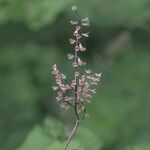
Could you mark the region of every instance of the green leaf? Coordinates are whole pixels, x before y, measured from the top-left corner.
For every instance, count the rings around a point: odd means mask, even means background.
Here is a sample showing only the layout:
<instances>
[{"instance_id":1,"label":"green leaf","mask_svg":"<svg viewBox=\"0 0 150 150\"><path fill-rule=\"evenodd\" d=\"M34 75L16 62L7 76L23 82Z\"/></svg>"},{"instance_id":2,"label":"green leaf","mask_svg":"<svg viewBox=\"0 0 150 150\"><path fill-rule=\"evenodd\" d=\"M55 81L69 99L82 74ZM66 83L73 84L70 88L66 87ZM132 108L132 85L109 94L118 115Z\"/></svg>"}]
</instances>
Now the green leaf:
<instances>
[{"instance_id":1,"label":"green leaf","mask_svg":"<svg viewBox=\"0 0 150 150\"><path fill-rule=\"evenodd\" d=\"M18 150L59 150L63 148L66 142L65 136L64 127L62 123L51 118L47 118L41 126L37 126L31 131L22 145L22 146L17 149ZM82 148L87 150L91 150L91 149L95 150L99 150L101 146L101 144L96 136L90 131L89 130L82 127L80 127L75 137L73 137L73 139L69 145L68 150L70 150Z\"/></svg>"},{"instance_id":2,"label":"green leaf","mask_svg":"<svg viewBox=\"0 0 150 150\"><path fill-rule=\"evenodd\" d=\"M98 150L102 147L102 143L101 142L99 138L98 140L98 138L92 131L87 128L81 126L81 128L80 126L77 132L77 136L74 138L78 141L79 141L81 147L82 147L86 150L90 150L94 148L94 150Z\"/></svg>"},{"instance_id":3,"label":"green leaf","mask_svg":"<svg viewBox=\"0 0 150 150\"><path fill-rule=\"evenodd\" d=\"M68 2L68 1L61 0L63 1L57 0L42 0L44 1L36 0L31 0L33 1L28 1L28 3L26 3L26 15L27 23L30 27L34 29L38 29L45 25L50 24L56 19L59 14L65 7Z\"/></svg>"},{"instance_id":4,"label":"green leaf","mask_svg":"<svg viewBox=\"0 0 150 150\"><path fill-rule=\"evenodd\" d=\"M150 145L148 144L142 144L140 145L130 146L125 150L150 150Z\"/></svg>"},{"instance_id":5,"label":"green leaf","mask_svg":"<svg viewBox=\"0 0 150 150\"><path fill-rule=\"evenodd\" d=\"M52 23L56 19L60 12L62 12L69 1L61 0L63 1L57 0L41 0L43 1L37 0L14 0L12 1L0 2L0 23L5 23L10 21L17 22L23 22L29 26L30 28L35 30Z\"/></svg>"},{"instance_id":6,"label":"green leaf","mask_svg":"<svg viewBox=\"0 0 150 150\"><path fill-rule=\"evenodd\" d=\"M46 150L61 150L62 149L64 145L60 142L59 141L55 141L49 146L48 146Z\"/></svg>"},{"instance_id":7,"label":"green leaf","mask_svg":"<svg viewBox=\"0 0 150 150\"><path fill-rule=\"evenodd\" d=\"M25 141L23 145L24 146L22 146L17 150L45 150L52 141L46 136L48 135L43 134L42 128L40 126L36 126L28 136L28 137Z\"/></svg>"}]
</instances>

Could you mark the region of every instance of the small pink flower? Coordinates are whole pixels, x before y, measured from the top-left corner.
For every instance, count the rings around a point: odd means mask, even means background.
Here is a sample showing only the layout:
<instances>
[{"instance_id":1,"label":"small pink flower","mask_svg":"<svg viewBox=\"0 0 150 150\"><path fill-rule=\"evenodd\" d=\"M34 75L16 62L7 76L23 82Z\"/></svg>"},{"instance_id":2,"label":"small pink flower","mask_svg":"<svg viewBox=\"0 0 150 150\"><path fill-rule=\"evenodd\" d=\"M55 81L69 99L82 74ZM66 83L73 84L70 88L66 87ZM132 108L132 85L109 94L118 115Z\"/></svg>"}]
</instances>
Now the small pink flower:
<instances>
[{"instance_id":1,"label":"small pink flower","mask_svg":"<svg viewBox=\"0 0 150 150\"><path fill-rule=\"evenodd\" d=\"M91 85L97 85L99 83L95 82L91 82Z\"/></svg>"},{"instance_id":2,"label":"small pink flower","mask_svg":"<svg viewBox=\"0 0 150 150\"><path fill-rule=\"evenodd\" d=\"M74 37L75 35L77 39L80 39L81 37L81 31L80 33L81 27L80 26L76 26L76 29L74 33Z\"/></svg>"},{"instance_id":3,"label":"small pink flower","mask_svg":"<svg viewBox=\"0 0 150 150\"><path fill-rule=\"evenodd\" d=\"M62 97L63 95L63 93L59 91L57 94L58 97Z\"/></svg>"},{"instance_id":4,"label":"small pink flower","mask_svg":"<svg viewBox=\"0 0 150 150\"><path fill-rule=\"evenodd\" d=\"M90 70L86 70L85 68L85 72L88 74L92 73L92 71Z\"/></svg>"},{"instance_id":5,"label":"small pink flower","mask_svg":"<svg viewBox=\"0 0 150 150\"><path fill-rule=\"evenodd\" d=\"M71 88L75 89L76 83L74 79L70 85Z\"/></svg>"},{"instance_id":6,"label":"small pink flower","mask_svg":"<svg viewBox=\"0 0 150 150\"><path fill-rule=\"evenodd\" d=\"M79 66L87 64L84 62L80 60L82 59L79 58L77 59L78 63Z\"/></svg>"},{"instance_id":7,"label":"small pink flower","mask_svg":"<svg viewBox=\"0 0 150 150\"><path fill-rule=\"evenodd\" d=\"M95 94L96 94L96 89L90 89L91 92Z\"/></svg>"},{"instance_id":8,"label":"small pink flower","mask_svg":"<svg viewBox=\"0 0 150 150\"><path fill-rule=\"evenodd\" d=\"M62 79L66 79L66 75L62 74L61 75Z\"/></svg>"},{"instance_id":9,"label":"small pink flower","mask_svg":"<svg viewBox=\"0 0 150 150\"><path fill-rule=\"evenodd\" d=\"M89 18L87 17L81 20L84 22L88 22L87 21L89 22Z\"/></svg>"},{"instance_id":10,"label":"small pink flower","mask_svg":"<svg viewBox=\"0 0 150 150\"><path fill-rule=\"evenodd\" d=\"M74 63L72 64L74 68L78 67L78 64L76 62L72 62Z\"/></svg>"},{"instance_id":11,"label":"small pink flower","mask_svg":"<svg viewBox=\"0 0 150 150\"><path fill-rule=\"evenodd\" d=\"M70 21L70 24L73 25L77 25L79 23L76 21Z\"/></svg>"},{"instance_id":12,"label":"small pink flower","mask_svg":"<svg viewBox=\"0 0 150 150\"><path fill-rule=\"evenodd\" d=\"M62 97L56 97L56 101L58 102L62 100Z\"/></svg>"},{"instance_id":13,"label":"small pink flower","mask_svg":"<svg viewBox=\"0 0 150 150\"><path fill-rule=\"evenodd\" d=\"M76 31L80 31L81 30L81 26L76 26Z\"/></svg>"},{"instance_id":14,"label":"small pink flower","mask_svg":"<svg viewBox=\"0 0 150 150\"><path fill-rule=\"evenodd\" d=\"M81 33L81 35L85 37L89 37L89 33Z\"/></svg>"},{"instance_id":15,"label":"small pink flower","mask_svg":"<svg viewBox=\"0 0 150 150\"><path fill-rule=\"evenodd\" d=\"M84 97L88 99L91 99L92 97L92 95L86 93L85 95L84 93Z\"/></svg>"},{"instance_id":16,"label":"small pink flower","mask_svg":"<svg viewBox=\"0 0 150 150\"><path fill-rule=\"evenodd\" d=\"M81 79L79 79L79 85L81 85L81 86L85 84L85 81Z\"/></svg>"},{"instance_id":17,"label":"small pink flower","mask_svg":"<svg viewBox=\"0 0 150 150\"><path fill-rule=\"evenodd\" d=\"M100 78L93 77L92 80L96 82L99 82L100 80Z\"/></svg>"},{"instance_id":18,"label":"small pink flower","mask_svg":"<svg viewBox=\"0 0 150 150\"><path fill-rule=\"evenodd\" d=\"M68 59L73 59L74 57L74 55L70 54L68 54Z\"/></svg>"},{"instance_id":19,"label":"small pink flower","mask_svg":"<svg viewBox=\"0 0 150 150\"><path fill-rule=\"evenodd\" d=\"M58 86L52 86L52 90L54 91L58 90Z\"/></svg>"},{"instance_id":20,"label":"small pink flower","mask_svg":"<svg viewBox=\"0 0 150 150\"><path fill-rule=\"evenodd\" d=\"M71 7L72 11L76 11L77 10L77 6L75 5L74 5Z\"/></svg>"},{"instance_id":21,"label":"small pink flower","mask_svg":"<svg viewBox=\"0 0 150 150\"><path fill-rule=\"evenodd\" d=\"M75 72L75 75L76 77L80 75L80 73L79 72Z\"/></svg>"},{"instance_id":22,"label":"small pink flower","mask_svg":"<svg viewBox=\"0 0 150 150\"><path fill-rule=\"evenodd\" d=\"M57 68L57 65L56 64L52 66L52 74L58 74L59 72Z\"/></svg>"},{"instance_id":23,"label":"small pink flower","mask_svg":"<svg viewBox=\"0 0 150 150\"><path fill-rule=\"evenodd\" d=\"M86 50L85 46L84 48L80 42L79 47L80 51L85 51Z\"/></svg>"},{"instance_id":24,"label":"small pink flower","mask_svg":"<svg viewBox=\"0 0 150 150\"><path fill-rule=\"evenodd\" d=\"M87 17L83 19L82 20L82 26L89 26L89 18Z\"/></svg>"},{"instance_id":25,"label":"small pink flower","mask_svg":"<svg viewBox=\"0 0 150 150\"><path fill-rule=\"evenodd\" d=\"M75 50L77 53L80 49L78 45L75 46Z\"/></svg>"},{"instance_id":26,"label":"small pink flower","mask_svg":"<svg viewBox=\"0 0 150 150\"><path fill-rule=\"evenodd\" d=\"M67 89L66 87L62 86L60 87L63 93L65 93Z\"/></svg>"},{"instance_id":27,"label":"small pink flower","mask_svg":"<svg viewBox=\"0 0 150 150\"><path fill-rule=\"evenodd\" d=\"M97 74L97 73L94 74L98 77L101 77L102 75L102 73Z\"/></svg>"},{"instance_id":28,"label":"small pink flower","mask_svg":"<svg viewBox=\"0 0 150 150\"><path fill-rule=\"evenodd\" d=\"M74 44L76 41L73 39L68 40L70 41L70 44Z\"/></svg>"}]
</instances>

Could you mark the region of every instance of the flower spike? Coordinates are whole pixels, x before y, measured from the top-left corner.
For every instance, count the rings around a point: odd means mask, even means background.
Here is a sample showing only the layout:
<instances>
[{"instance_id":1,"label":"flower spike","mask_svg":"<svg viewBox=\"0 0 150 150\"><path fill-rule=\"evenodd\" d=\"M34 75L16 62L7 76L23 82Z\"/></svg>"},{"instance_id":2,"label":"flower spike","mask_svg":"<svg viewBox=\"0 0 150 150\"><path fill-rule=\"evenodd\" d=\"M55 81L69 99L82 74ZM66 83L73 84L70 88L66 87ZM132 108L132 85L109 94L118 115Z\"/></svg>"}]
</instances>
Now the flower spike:
<instances>
[{"instance_id":1,"label":"flower spike","mask_svg":"<svg viewBox=\"0 0 150 150\"><path fill-rule=\"evenodd\" d=\"M79 58L79 53L86 51L86 47L82 46L81 39L90 37L89 36L89 32L86 33L82 31L84 27L89 26L89 18L87 17L85 18L80 20L70 21L71 25L73 25L74 31L72 36L73 37L69 39L71 45L74 45L74 49L73 54L68 54L68 59L72 61L72 65L74 69L72 81L68 83L66 75L60 72L56 64L55 63L52 67L52 73L55 77L56 83L52 88L53 91L56 92L56 101L60 103L60 107L66 110L70 109L71 107L74 111L76 118L75 126L74 127L69 137L65 146L64 150L67 150L69 144L76 131L79 126L80 122L81 121L89 116L87 112L87 107L86 103L91 103L93 95L96 94L96 87L100 81L101 77L101 73L92 73L91 69L83 69L84 73L80 72L79 67L85 67L86 62L82 61L80 57ZM71 8L74 13L76 14L77 18L79 18L77 11L78 10L76 5L73 5Z\"/></svg>"}]
</instances>

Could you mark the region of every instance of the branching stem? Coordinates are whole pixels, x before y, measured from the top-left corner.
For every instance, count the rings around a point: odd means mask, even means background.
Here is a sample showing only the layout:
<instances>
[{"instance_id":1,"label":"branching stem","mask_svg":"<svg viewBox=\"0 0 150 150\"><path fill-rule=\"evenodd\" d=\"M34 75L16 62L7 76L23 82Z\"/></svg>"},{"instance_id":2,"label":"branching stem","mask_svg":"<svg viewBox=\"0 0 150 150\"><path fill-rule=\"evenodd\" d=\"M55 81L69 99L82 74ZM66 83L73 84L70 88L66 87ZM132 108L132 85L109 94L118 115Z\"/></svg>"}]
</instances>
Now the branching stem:
<instances>
[{"instance_id":1,"label":"branching stem","mask_svg":"<svg viewBox=\"0 0 150 150\"><path fill-rule=\"evenodd\" d=\"M76 74L74 74L74 78L76 85L75 83L74 96L74 110L76 118L76 120L74 128L73 128L71 133L70 136L69 136L65 146L64 150L67 150L68 146L76 132L80 123L80 118L78 114L77 108L78 106L77 107L78 103L77 95L78 85L78 80ZM78 62L77 58L78 60L77 51L75 51L75 52L74 56L75 54L74 60L77 64ZM77 37L76 40L76 46L78 46L79 42ZM76 71L78 67L75 67L75 73Z\"/></svg>"}]
</instances>

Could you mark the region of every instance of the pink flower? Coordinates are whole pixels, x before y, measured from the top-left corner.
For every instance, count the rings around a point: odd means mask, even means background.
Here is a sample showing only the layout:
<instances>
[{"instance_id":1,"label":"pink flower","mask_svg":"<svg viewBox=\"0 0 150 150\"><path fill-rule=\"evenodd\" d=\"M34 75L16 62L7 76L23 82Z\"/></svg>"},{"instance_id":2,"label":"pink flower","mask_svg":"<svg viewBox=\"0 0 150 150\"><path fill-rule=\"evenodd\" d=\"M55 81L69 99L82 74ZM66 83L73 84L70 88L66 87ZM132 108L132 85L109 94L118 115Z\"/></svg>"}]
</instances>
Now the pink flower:
<instances>
[{"instance_id":1,"label":"pink flower","mask_svg":"<svg viewBox=\"0 0 150 150\"><path fill-rule=\"evenodd\" d=\"M79 23L76 21L70 21L70 24L73 25L77 25Z\"/></svg>"},{"instance_id":2,"label":"pink flower","mask_svg":"<svg viewBox=\"0 0 150 150\"><path fill-rule=\"evenodd\" d=\"M75 75L76 77L80 75L80 73L79 72L75 72Z\"/></svg>"},{"instance_id":3,"label":"pink flower","mask_svg":"<svg viewBox=\"0 0 150 150\"><path fill-rule=\"evenodd\" d=\"M80 26L76 26L76 29L74 33L74 37L75 35L77 39L80 39L81 37L81 31L80 33L81 27Z\"/></svg>"},{"instance_id":4,"label":"pink flower","mask_svg":"<svg viewBox=\"0 0 150 150\"><path fill-rule=\"evenodd\" d=\"M58 97L62 97L63 95L63 93L59 91L57 94Z\"/></svg>"},{"instance_id":5,"label":"pink flower","mask_svg":"<svg viewBox=\"0 0 150 150\"><path fill-rule=\"evenodd\" d=\"M59 102L61 99L62 101L62 97L56 97L56 101Z\"/></svg>"},{"instance_id":6,"label":"pink flower","mask_svg":"<svg viewBox=\"0 0 150 150\"><path fill-rule=\"evenodd\" d=\"M78 45L75 46L75 50L77 53L80 49Z\"/></svg>"},{"instance_id":7,"label":"pink flower","mask_svg":"<svg viewBox=\"0 0 150 150\"><path fill-rule=\"evenodd\" d=\"M65 93L67 89L65 86L62 86L60 87L63 93Z\"/></svg>"},{"instance_id":8,"label":"pink flower","mask_svg":"<svg viewBox=\"0 0 150 150\"><path fill-rule=\"evenodd\" d=\"M73 64L72 64L74 68L78 67L78 66L77 62L73 62Z\"/></svg>"},{"instance_id":9,"label":"pink flower","mask_svg":"<svg viewBox=\"0 0 150 150\"><path fill-rule=\"evenodd\" d=\"M81 35L85 37L89 37L89 33L81 33Z\"/></svg>"},{"instance_id":10,"label":"pink flower","mask_svg":"<svg viewBox=\"0 0 150 150\"><path fill-rule=\"evenodd\" d=\"M59 73L58 68L57 70L57 65L55 63L52 67L52 74L56 74L55 75Z\"/></svg>"},{"instance_id":11,"label":"pink flower","mask_svg":"<svg viewBox=\"0 0 150 150\"><path fill-rule=\"evenodd\" d=\"M78 61L77 59L78 63L79 66L87 64L85 62L81 61L81 60L78 56Z\"/></svg>"},{"instance_id":12,"label":"pink flower","mask_svg":"<svg viewBox=\"0 0 150 150\"><path fill-rule=\"evenodd\" d=\"M95 75L95 76L100 77L102 76L102 73L97 74L96 72Z\"/></svg>"},{"instance_id":13,"label":"pink flower","mask_svg":"<svg viewBox=\"0 0 150 150\"><path fill-rule=\"evenodd\" d=\"M96 89L90 89L91 92L95 94L96 94Z\"/></svg>"},{"instance_id":14,"label":"pink flower","mask_svg":"<svg viewBox=\"0 0 150 150\"><path fill-rule=\"evenodd\" d=\"M92 73L92 71L90 70L86 70L85 68L85 72L88 74Z\"/></svg>"},{"instance_id":15,"label":"pink flower","mask_svg":"<svg viewBox=\"0 0 150 150\"><path fill-rule=\"evenodd\" d=\"M58 90L58 86L52 86L52 90L54 91Z\"/></svg>"},{"instance_id":16,"label":"pink flower","mask_svg":"<svg viewBox=\"0 0 150 150\"><path fill-rule=\"evenodd\" d=\"M76 83L74 79L70 85L71 88L75 89Z\"/></svg>"},{"instance_id":17,"label":"pink flower","mask_svg":"<svg viewBox=\"0 0 150 150\"><path fill-rule=\"evenodd\" d=\"M81 20L84 22L89 22L89 18L87 17Z\"/></svg>"},{"instance_id":18,"label":"pink flower","mask_svg":"<svg viewBox=\"0 0 150 150\"><path fill-rule=\"evenodd\" d=\"M74 44L76 41L73 39L68 40L70 41L70 44Z\"/></svg>"},{"instance_id":19,"label":"pink flower","mask_svg":"<svg viewBox=\"0 0 150 150\"><path fill-rule=\"evenodd\" d=\"M81 79L79 79L79 85L83 86L85 83L85 81Z\"/></svg>"},{"instance_id":20,"label":"pink flower","mask_svg":"<svg viewBox=\"0 0 150 150\"><path fill-rule=\"evenodd\" d=\"M95 82L91 82L91 85L97 85L99 83Z\"/></svg>"},{"instance_id":21,"label":"pink flower","mask_svg":"<svg viewBox=\"0 0 150 150\"><path fill-rule=\"evenodd\" d=\"M77 6L75 5L74 5L71 7L72 11L76 11L77 10Z\"/></svg>"},{"instance_id":22,"label":"pink flower","mask_svg":"<svg viewBox=\"0 0 150 150\"><path fill-rule=\"evenodd\" d=\"M88 99L91 99L92 97L92 95L86 93L85 95L84 93L84 97Z\"/></svg>"},{"instance_id":23,"label":"pink flower","mask_svg":"<svg viewBox=\"0 0 150 150\"><path fill-rule=\"evenodd\" d=\"M68 59L73 59L74 57L74 55L70 54L68 54Z\"/></svg>"},{"instance_id":24,"label":"pink flower","mask_svg":"<svg viewBox=\"0 0 150 150\"><path fill-rule=\"evenodd\" d=\"M86 50L85 46L84 48L80 42L79 47L80 51L85 51Z\"/></svg>"},{"instance_id":25,"label":"pink flower","mask_svg":"<svg viewBox=\"0 0 150 150\"><path fill-rule=\"evenodd\" d=\"M64 79L66 79L66 75L62 74L61 73L61 78Z\"/></svg>"},{"instance_id":26,"label":"pink flower","mask_svg":"<svg viewBox=\"0 0 150 150\"><path fill-rule=\"evenodd\" d=\"M82 20L82 26L89 26L89 18L87 17L83 19Z\"/></svg>"}]
</instances>

